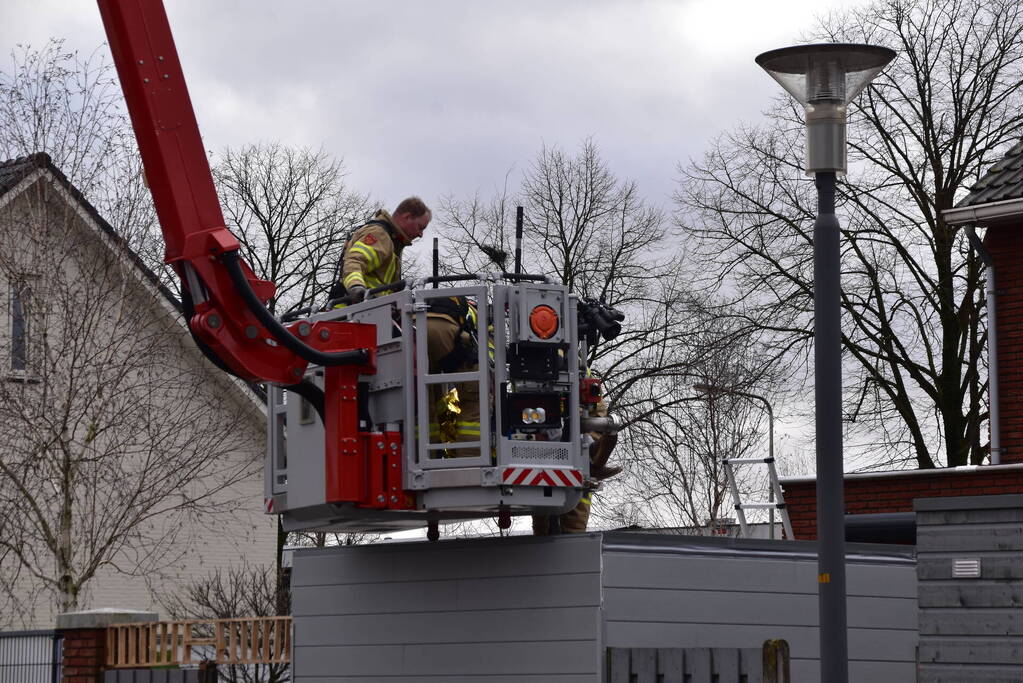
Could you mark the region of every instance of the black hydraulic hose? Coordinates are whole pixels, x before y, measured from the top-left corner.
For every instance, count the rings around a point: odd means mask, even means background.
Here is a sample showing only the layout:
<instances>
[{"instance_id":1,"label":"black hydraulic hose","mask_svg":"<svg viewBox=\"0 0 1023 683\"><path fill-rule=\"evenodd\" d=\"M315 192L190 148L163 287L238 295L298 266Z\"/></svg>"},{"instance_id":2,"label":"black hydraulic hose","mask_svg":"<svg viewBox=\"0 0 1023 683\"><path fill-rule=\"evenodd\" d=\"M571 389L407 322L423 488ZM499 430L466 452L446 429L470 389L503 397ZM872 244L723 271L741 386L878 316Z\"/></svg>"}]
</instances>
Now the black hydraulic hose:
<instances>
[{"instance_id":1,"label":"black hydraulic hose","mask_svg":"<svg viewBox=\"0 0 1023 683\"><path fill-rule=\"evenodd\" d=\"M194 314L194 306L189 292L182 282L181 297L181 303L187 326L189 332L197 346L206 358L211 362L219 369L230 375L237 377L238 375L192 330L190 322Z\"/></svg>"},{"instance_id":2,"label":"black hydraulic hose","mask_svg":"<svg viewBox=\"0 0 1023 683\"><path fill-rule=\"evenodd\" d=\"M325 424L325 400L323 391L309 380L303 379L300 383L293 385L283 385L282 388L300 396L309 402L316 410L323 424ZM192 331L191 326L187 325L190 333L201 352L219 369L232 376L239 377L205 342ZM186 324L194 314L194 307L189 290L182 287L181 305L186 318Z\"/></svg>"},{"instance_id":3,"label":"black hydraulic hose","mask_svg":"<svg viewBox=\"0 0 1023 683\"><path fill-rule=\"evenodd\" d=\"M293 322L293 321L306 316L312 313L312 307L310 306L300 308L291 310L290 310L281 315L279 318L281 322Z\"/></svg>"},{"instance_id":4,"label":"black hydraulic hose","mask_svg":"<svg viewBox=\"0 0 1023 683\"><path fill-rule=\"evenodd\" d=\"M282 388L298 395L310 403L316 410L323 424L326 425L325 414L325 399L323 390L308 379L303 379L302 382L292 385L282 385Z\"/></svg>"},{"instance_id":5,"label":"black hydraulic hose","mask_svg":"<svg viewBox=\"0 0 1023 683\"><path fill-rule=\"evenodd\" d=\"M309 346L293 335L269 312L253 291L242 268L237 251L230 251L221 255L221 259L225 266L235 288L250 310L275 340L305 360L323 366L366 364L369 356L367 350L362 349L332 353L322 352Z\"/></svg>"}]
</instances>

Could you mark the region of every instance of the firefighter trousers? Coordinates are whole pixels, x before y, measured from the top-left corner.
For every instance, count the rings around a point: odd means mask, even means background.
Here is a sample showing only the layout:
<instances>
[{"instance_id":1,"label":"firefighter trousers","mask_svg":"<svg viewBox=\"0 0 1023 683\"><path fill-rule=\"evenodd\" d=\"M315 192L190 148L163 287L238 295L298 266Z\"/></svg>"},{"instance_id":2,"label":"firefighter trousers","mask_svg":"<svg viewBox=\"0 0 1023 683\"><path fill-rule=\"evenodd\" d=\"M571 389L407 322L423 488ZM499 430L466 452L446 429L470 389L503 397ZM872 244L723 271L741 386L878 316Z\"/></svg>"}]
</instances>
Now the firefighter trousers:
<instances>
[{"instance_id":1,"label":"firefighter trousers","mask_svg":"<svg viewBox=\"0 0 1023 683\"><path fill-rule=\"evenodd\" d=\"M429 431L431 444L458 441L480 441L480 419L479 386L477 382L462 382L454 384L459 399L455 403L443 384L430 385L428 393L429 409ZM455 351L457 344L469 344L468 336L459 325L446 315L429 315L427 321L427 348L430 374L442 373L441 361ZM453 371L458 372L474 371L477 367L477 360L474 356L465 358ZM447 454L456 457L470 457L479 454L478 450L460 449Z\"/></svg>"}]
</instances>

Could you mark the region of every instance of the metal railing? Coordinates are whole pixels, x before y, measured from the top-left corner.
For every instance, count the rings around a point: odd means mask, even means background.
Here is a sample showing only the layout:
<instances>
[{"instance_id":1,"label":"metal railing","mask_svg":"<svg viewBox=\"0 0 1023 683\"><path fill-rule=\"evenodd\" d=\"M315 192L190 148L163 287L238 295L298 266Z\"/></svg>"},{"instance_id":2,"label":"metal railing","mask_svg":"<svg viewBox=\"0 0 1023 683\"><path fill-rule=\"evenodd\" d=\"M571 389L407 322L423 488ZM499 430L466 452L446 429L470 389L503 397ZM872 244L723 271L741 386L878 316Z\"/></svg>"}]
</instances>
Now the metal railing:
<instances>
[{"instance_id":1,"label":"metal railing","mask_svg":"<svg viewBox=\"0 0 1023 683\"><path fill-rule=\"evenodd\" d=\"M135 668L173 666L188 666L202 662L232 665L283 664L290 662L291 617L263 617L238 619L168 621L110 625L107 630L107 668Z\"/></svg>"},{"instance_id":2,"label":"metal railing","mask_svg":"<svg viewBox=\"0 0 1023 683\"><path fill-rule=\"evenodd\" d=\"M0 632L0 683L57 683L60 679L62 652L60 635L51 630Z\"/></svg>"}]
</instances>

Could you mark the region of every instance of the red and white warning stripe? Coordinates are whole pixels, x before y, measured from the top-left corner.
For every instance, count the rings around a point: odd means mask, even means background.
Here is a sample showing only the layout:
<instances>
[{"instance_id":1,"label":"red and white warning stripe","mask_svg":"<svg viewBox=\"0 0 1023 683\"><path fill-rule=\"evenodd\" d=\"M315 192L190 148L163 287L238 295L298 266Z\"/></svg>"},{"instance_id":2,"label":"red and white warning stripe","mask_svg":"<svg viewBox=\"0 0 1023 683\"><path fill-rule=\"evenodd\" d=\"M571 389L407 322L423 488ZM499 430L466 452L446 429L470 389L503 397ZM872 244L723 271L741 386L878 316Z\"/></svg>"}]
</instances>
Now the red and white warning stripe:
<instances>
[{"instance_id":1,"label":"red and white warning stripe","mask_svg":"<svg viewBox=\"0 0 1023 683\"><path fill-rule=\"evenodd\" d=\"M507 485L567 487L578 487L583 485L583 476L581 472L575 469L550 469L526 467L510 467L505 469L502 477L503 483Z\"/></svg>"},{"instance_id":2,"label":"red and white warning stripe","mask_svg":"<svg viewBox=\"0 0 1023 683\"><path fill-rule=\"evenodd\" d=\"M264 502L265 512L269 514L273 513L273 504L274 506L273 498L265 498Z\"/></svg>"}]
</instances>

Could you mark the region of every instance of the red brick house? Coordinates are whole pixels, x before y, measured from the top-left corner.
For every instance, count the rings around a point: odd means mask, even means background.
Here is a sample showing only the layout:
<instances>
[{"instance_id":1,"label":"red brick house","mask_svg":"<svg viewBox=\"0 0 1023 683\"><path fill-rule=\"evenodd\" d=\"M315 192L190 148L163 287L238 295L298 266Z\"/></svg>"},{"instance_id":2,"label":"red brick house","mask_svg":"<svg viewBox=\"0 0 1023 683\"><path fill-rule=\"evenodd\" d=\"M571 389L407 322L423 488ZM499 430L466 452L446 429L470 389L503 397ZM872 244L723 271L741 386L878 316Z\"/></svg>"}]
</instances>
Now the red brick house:
<instances>
[{"instance_id":1,"label":"red brick house","mask_svg":"<svg viewBox=\"0 0 1023 683\"><path fill-rule=\"evenodd\" d=\"M1023 493L1023 145L1022 141L1008 151L971 190L955 208L945 212L944 217L949 224L987 228L983 244L990 256L988 267L989 283L996 282L993 308L996 334L991 333L997 352L997 371L993 363L991 385L994 395L991 425L993 462L997 464L939 469L850 474L845 476L845 511L847 515L894 513L912 513L914 498L925 498L1016 493ZM816 477L782 478L782 485L794 532L798 539L816 539Z\"/></svg>"}]
</instances>

